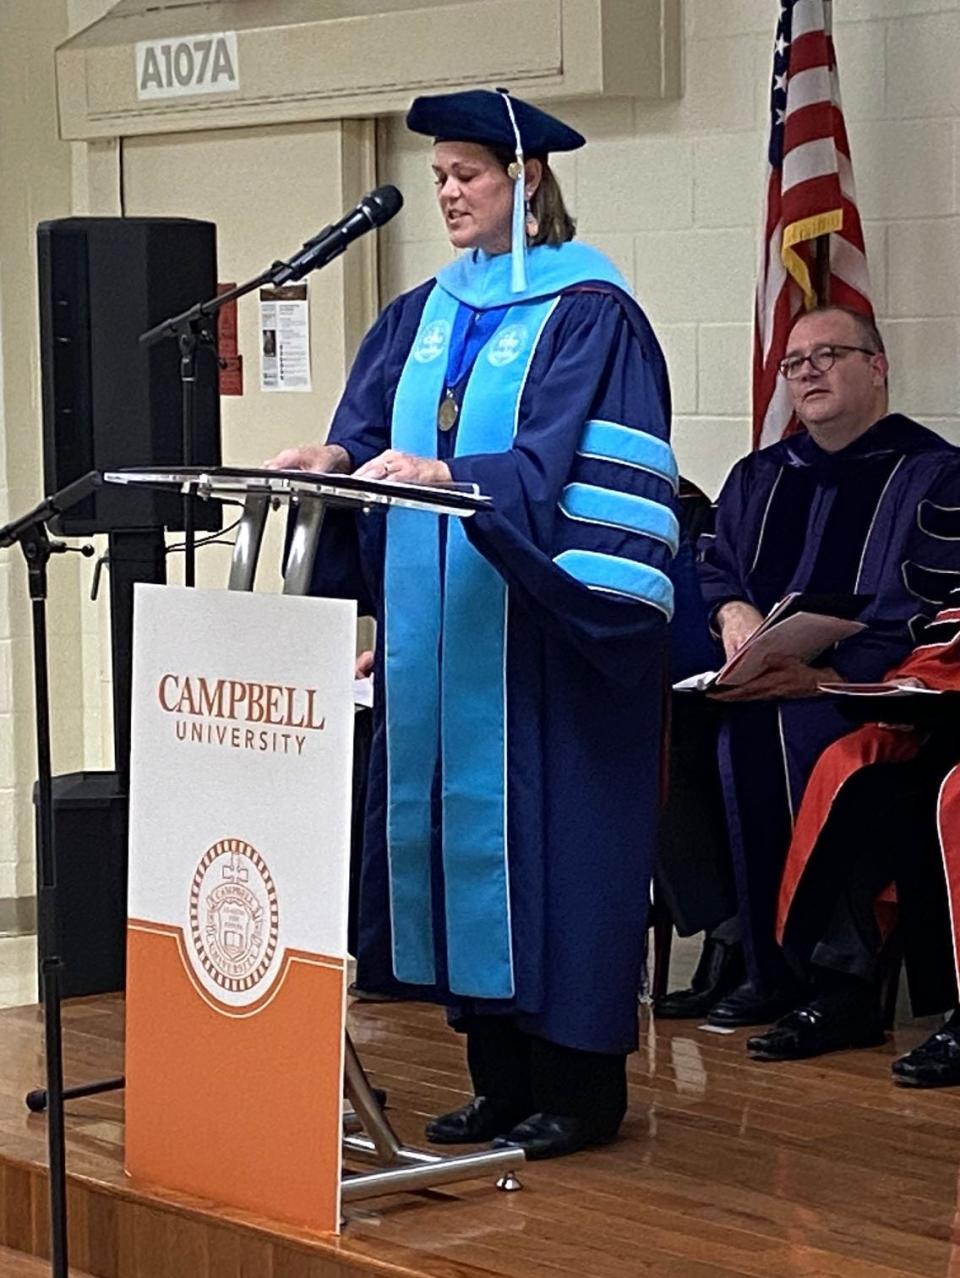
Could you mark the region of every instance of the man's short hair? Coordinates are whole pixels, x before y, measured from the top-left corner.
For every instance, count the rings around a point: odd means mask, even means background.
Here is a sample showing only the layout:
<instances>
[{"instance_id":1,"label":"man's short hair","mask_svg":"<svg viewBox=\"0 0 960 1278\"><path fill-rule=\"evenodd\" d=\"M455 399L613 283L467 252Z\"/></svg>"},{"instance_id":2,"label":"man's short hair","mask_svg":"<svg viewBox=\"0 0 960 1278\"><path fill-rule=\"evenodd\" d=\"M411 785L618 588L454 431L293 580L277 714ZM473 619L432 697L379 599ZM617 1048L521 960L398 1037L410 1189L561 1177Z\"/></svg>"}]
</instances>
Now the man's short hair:
<instances>
[{"instance_id":1,"label":"man's short hair","mask_svg":"<svg viewBox=\"0 0 960 1278\"><path fill-rule=\"evenodd\" d=\"M809 315L825 313L841 313L850 317L856 325L860 339L864 346L873 350L877 353L886 354L884 341L876 325L869 315L845 305L824 303L798 315L792 327L801 319Z\"/></svg>"}]
</instances>

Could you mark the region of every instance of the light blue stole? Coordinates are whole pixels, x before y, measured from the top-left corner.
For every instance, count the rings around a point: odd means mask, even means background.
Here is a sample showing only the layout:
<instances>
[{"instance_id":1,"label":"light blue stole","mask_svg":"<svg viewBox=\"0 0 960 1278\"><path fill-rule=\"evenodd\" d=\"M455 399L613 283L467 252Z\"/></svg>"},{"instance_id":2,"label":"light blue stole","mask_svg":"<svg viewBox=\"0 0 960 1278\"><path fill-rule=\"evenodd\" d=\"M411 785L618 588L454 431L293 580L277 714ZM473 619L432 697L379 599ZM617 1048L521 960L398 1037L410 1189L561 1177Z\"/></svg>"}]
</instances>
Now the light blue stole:
<instances>
[{"instance_id":1,"label":"light blue stole","mask_svg":"<svg viewBox=\"0 0 960 1278\"><path fill-rule=\"evenodd\" d=\"M468 997L508 1000L514 993L508 860L506 676L507 592L504 580L469 543L460 520L394 508L387 518L384 601L388 810L387 827L394 973L403 982L432 985L436 980L433 893L431 789L438 775L442 805L442 858L448 984L451 992ZM581 244L540 247L528 253L528 288L519 296L510 291L510 255L467 254L438 274L397 388L392 421L391 446L423 457L437 457L437 410L444 387L451 331L460 301L480 310L510 304L504 319L477 357L459 414L455 456L504 452L512 447L523 389L538 342L564 287L591 279L612 283L629 294L629 286L600 253ZM441 578L441 517L447 526Z\"/></svg>"}]
</instances>

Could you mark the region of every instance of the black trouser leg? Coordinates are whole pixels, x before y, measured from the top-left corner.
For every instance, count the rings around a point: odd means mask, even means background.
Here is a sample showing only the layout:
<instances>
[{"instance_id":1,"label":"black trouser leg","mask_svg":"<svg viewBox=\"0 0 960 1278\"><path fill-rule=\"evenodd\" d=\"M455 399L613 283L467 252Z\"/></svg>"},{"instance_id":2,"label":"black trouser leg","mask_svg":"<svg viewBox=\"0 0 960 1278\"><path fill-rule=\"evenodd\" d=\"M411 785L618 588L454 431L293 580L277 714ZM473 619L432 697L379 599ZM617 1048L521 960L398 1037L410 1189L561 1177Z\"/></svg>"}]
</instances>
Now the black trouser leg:
<instances>
[{"instance_id":1,"label":"black trouser leg","mask_svg":"<svg viewBox=\"0 0 960 1278\"><path fill-rule=\"evenodd\" d=\"M499 1102L520 1113L533 1113L536 1108L531 1081L531 1038L518 1029L510 1016L471 1016L465 1023L467 1046L467 1062L476 1096L483 1096Z\"/></svg>"},{"instance_id":2,"label":"black trouser leg","mask_svg":"<svg viewBox=\"0 0 960 1278\"><path fill-rule=\"evenodd\" d=\"M915 761L867 765L847 781L837 797L818 844L816 863L802 885L803 897L795 939L817 937L808 952L818 985L834 986L841 977L878 987L887 955L876 916L876 896L891 881L897 882L898 928L907 956L915 1014L952 1007L957 1000L949 946L950 928L935 822L936 793L943 770L934 742L929 744Z\"/></svg>"},{"instance_id":3,"label":"black trouser leg","mask_svg":"<svg viewBox=\"0 0 960 1278\"><path fill-rule=\"evenodd\" d=\"M812 952L811 961L815 968L829 970L873 984L877 982L883 941L876 915L876 897L891 882L893 875L892 857L879 844L865 845L861 843L851 858L835 899L822 935Z\"/></svg>"},{"instance_id":4,"label":"black trouser leg","mask_svg":"<svg viewBox=\"0 0 960 1278\"><path fill-rule=\"evenodd\" d=\"M875 915L875 897L894 878L896 849L909 819L902 802L902 764L878 763L866 765L848 779L838 792L817 842L817 846L795 896L784 940L785 953L799 971L816 976L814 969L829 970L874 981L882 943Z\"/></svg>"},{"instance_id":5,"label":"black trouser leg","mask_svg":"<svg viewBox=\"0 0 960 1278\"><path fill-rule=\"evenodd\" d=\"M718 760L724 795L747 976L757 990L765 992L788 987L792 977L774 935L779 884L792 831L790 809L789 780L786 774L777 703L755 702L729 705L718 739Z\"/></svg>"},{"instance_id":6,"label":"black trouser leg","mask_svg":"<svg viewBox=\"0 0 960 1278\"><path fill-rule=\"evenodd\" d=\"M679 935L684 936L711 929L736 913L737 902L717 758L717 734L724 710L700 695L676 694L672 701L667 795L659 823L658 847L655 867L660 895Z\"/></svg>"},{"instance_id":7,"label":"black trouser leg","mask_svg":"<svg viewBox=\"0 0 960 1278\"><path fill-rule=\"evenodd\" d=\"M467 1059L475 1094L501 1102L518 1112L541 1112L553 1115L582 1118L604 1130L616 1131L627 1109L626 1056L584 1051L563 1046L521 1032L509 1017L473 1017L466 1023Z\"/></svg>"},{"instance_id":8,"label":"black trouser leg","mask_svg":"<svg viewBox=\"0 0 960 1278\"><path fill-rule=\"evenodd\" d=\"M562 1046L540 1038L530 1037L533 1095L536 1111L553 1115L580 1118L611 1134L619 1127L627 1107L626 1056L585 1051Z\"/></svg>"},{"instance_id":9,"label":"black trouser leg","mask_svg":"<svg viewBox=\"0 0 960 1278\"><path fill-rule=\"evenodd\" d=\"M953 928L938 827L938 801L941 782L960 756L960 744L956 730L940 729L930 738L915 761L904 766L904 805L910 814L910 831L897 846L895 872L898 900L898 914L913 1015L922 1016L953 1010L957 1005L958 995L953 949Z\"/></svg>"}]
</instances>

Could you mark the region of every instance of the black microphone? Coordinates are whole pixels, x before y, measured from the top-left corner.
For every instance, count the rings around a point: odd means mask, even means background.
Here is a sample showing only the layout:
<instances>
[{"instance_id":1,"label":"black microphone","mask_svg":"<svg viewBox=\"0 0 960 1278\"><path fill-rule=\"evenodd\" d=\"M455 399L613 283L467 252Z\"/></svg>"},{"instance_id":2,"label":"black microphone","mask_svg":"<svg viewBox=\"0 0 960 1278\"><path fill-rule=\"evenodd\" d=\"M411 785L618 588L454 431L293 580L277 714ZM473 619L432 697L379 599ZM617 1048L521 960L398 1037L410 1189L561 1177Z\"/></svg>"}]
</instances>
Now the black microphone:
<instances>
[{"instance_id":1,"label":"black microphone","mask_svg":"<svg viewBox=\"0 0 960 1278\"><path fill-rule=\"evenodd\" d=\"M281 264L272 281L277 286L292 280L298 280L311 271L322 267L344 252L352 241L371 230L383 225L398 213L403 204L403 197L396 187L389 185L378 188L364 196L352 210L337 222L324 228L304 244L301 250L285 263Z\"/></svg>"}]
</instances>

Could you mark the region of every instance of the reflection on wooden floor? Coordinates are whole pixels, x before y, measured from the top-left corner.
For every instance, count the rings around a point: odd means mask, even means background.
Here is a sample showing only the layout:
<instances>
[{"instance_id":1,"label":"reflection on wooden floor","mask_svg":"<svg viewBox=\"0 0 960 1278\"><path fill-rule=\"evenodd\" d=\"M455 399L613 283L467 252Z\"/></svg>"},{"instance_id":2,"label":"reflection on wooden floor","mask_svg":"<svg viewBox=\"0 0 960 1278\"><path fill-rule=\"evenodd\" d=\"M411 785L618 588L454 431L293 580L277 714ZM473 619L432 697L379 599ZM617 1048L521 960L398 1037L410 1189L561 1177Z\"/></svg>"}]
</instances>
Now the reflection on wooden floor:
<instances>
[{"instance_id":1,"label":"reflection on wooden floor","mask_svg":"<svg viewBox=\"0 0 960 1278\"><path fill-rule=\"evenodd\" d=\"M607 1148L524 1169L524 1191L504 1196L482 1181L353 1206L341 1240L323 1240L179 1197L137 1191L121 1174L122 1092L75 1103L69 1109L69 1166L72 1177L73 1260L79 1268L101 1278L345 1278L349 1275L544 1278L576 1273L581 1278L717 1278L725 1274L759 1278L960 1277L960 1230L957 1223L960 1093L899 1090L889 1081L889 1062L924 1035L906 1030L885 1048L788 1065L749 1063L743 1052L744 1031L724 1037L675 1023L645 1029L642 1049L631 1065L631 1110L620 1141ZM363 1004L350 1013L355 1041L375 1083L385 1087L400 1135L419 1144L424 1118L458 1103L467 1094L461 1047L435 1008ZM45 1121L25 1113L22 1094L41 1079L40 1015L34 1007L0 1011L0 1245L39 1254L45 1244ZM67 1083L108 1076L121 1068L122 1004L116 998L76 1002L65 1009Z\"/></svg>"}]
</instances>

